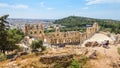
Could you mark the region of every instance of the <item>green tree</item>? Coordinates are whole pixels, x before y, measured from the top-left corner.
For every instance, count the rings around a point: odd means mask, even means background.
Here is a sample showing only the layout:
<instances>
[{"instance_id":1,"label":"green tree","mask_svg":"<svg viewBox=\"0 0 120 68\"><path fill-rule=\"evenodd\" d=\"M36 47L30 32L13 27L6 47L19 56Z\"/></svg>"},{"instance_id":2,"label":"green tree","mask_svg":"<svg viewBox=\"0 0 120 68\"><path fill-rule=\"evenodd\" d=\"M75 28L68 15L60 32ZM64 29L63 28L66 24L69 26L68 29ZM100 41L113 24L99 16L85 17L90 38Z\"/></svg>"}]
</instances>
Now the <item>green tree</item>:
<instances>
[{"instance_id":1,"label":"green tree","mask_svg":"<svg viewBox=\"0 0 120 68\"><path fill-rule=\"evenodd\" d=\"M45 46L43 46L43 41L41 40L37 40L39 41L33 41L31 45L32 50L33 49L36 49L41 48L43 52L44 49L45 51Z\"/></svg>"},{"instance_id":2,"label":"green tree","mask_svg":"<svg viewBox=\"0 0 120 68\"><path fill-rule=\"evenodd\" d=\"M5 16L1 16L0 19L0 51L4 53L6 52L4 51L8 50L6 48L8 44L7 41L7 35L8 37L7 33L8 27L9 29L8 24L9 24L6 20L9 15L3 15Z\"/></svg>"},{"instance_id":3,"label":"green tree","mask_svg":"<svg viewBox=\"0 0 120 68\"><path fill-rule=\"evenodd\" d=\"M13 50L19 47L17 46L15 45L20 42L23 38L24 37L24 33L22 31L15 29L9 29L9 24L6 20L9 15L5 15L1 17L0 18L0 52L3 52L5 55L5 51L8 51Z\"/></svg>"},{"instance_id":4,"label":"green tree","mask_svg":"<svg viewBox=\"0 0 120 68\"><path fill-rule=\"evenodd\" d=\"M19 43L24 37L24 33L20 30L14 29L10 29L12 30L8 30L8 39L13 39L14 41L14 43Z\"/></svg>"},{"instance_id":5,"label":"green tree","mask_svg":"<svg viewBox=\"0 0 120 68\"><path fill-rule=\"evenodd\" d=\"M7 37L7 42L8 44L6 48L8 49L6 50L13 50L18 48L19 47L15 45L20 42L24 37L24 33L20 30L15 29L11 29L7 31L8 36Z\"/></svg>"},{"instance_id":6,"label":"green tree","mask_svg":"<svg viewBox=\"0 0 120 68\"><path fill-rule=\"evenodd\" d=\"M70 31L75 30L80 31L78 30L83 31L85 31L86 27L85 29L86 26L86 24L90 24L91 25L95 22L97 22L100 26L101 27L100 30L105 31L112 31L114 33L120 33L120 21L115 20L103 19L98 19L83 17L74 16L70 16L62 19L59 19L54 21L55 24L59 24L63 26L65 26L65 28L61 30L63 31ZM84 29L82 29L83 27ZM79 28L76 28L77 27ZM67 27L67 30L66 29Z\"/></svg>"}]
</instances>

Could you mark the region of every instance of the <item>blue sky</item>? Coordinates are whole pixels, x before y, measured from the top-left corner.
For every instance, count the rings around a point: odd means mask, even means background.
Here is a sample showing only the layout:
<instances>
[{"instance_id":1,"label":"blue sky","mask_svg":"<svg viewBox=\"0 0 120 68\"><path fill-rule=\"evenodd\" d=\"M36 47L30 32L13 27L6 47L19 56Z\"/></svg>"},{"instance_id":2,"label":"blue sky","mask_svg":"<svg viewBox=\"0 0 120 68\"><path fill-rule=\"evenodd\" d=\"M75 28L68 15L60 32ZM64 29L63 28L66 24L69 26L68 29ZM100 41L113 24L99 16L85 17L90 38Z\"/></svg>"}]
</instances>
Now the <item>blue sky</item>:
<instances>
[{"instance_id":1,"label":"blue sky","mask_svg":"<svg viewBox=\"0 0 120 68\"><path fill-rule=\"evenodd\" d=\"M81 16L94 18L109 19L113 19L120 20L120 0L0 0L0 16L5 15L3 14L7 14L11 15L8 17L13 18L25 18L42 19L56 19L63 18L69 16L73 16L73 15L77 16Z\"/></svg>"}]
</instances>

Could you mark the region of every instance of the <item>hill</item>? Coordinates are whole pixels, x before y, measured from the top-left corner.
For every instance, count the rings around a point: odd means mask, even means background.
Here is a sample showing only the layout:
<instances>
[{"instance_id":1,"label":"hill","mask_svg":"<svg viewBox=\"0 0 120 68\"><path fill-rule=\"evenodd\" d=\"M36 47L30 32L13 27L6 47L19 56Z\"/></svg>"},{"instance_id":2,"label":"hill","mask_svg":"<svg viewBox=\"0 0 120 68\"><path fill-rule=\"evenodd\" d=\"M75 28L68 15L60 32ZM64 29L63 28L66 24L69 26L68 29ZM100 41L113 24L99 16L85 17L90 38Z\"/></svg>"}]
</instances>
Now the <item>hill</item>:
<instances>
[{"instance_id":1,"label":"hill","mask_svg":"<svg viewBox=\"0 0 120 68\"><path fill-rule=\"evenodd\" d=\"M107 19L97 19L85 17L71 16L61 19L55 20L54 24L55 23L56 24L60 24L66 27L67 28L62 29L62 31L72 31L70 30L84 31L86 28L88 24L89 26L96 22L100 25L101 29L100 27L100 30L113 32L116 33L120 33L120 21Z\"/></svg>"}]
</instances>

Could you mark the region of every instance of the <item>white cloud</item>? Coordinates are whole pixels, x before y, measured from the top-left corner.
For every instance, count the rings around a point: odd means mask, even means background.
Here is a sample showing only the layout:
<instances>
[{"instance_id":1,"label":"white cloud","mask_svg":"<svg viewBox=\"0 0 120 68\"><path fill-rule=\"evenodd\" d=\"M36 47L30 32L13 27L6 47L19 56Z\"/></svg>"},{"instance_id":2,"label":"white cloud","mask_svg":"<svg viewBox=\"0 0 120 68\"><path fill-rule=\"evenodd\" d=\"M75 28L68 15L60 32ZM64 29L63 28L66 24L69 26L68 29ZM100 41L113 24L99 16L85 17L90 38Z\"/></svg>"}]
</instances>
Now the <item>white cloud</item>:
<instances>
[{"instance_id":1,"label":"white cloud","mask_svg":"<svg viewBox=\"0 0 120 68\"><path fill-rule=\"evenodd\" d=\"M16 5L10 6L16 9L27 9L28 7L29 6L25 5L19 4L21 5Z\"/></svg>"},{"instance_id":2,"label":"white cloud","mask_svg":"<svg viewBox=\"0 0 120 68\"><path fill-rule=\"evenodd\" d=\"M102 3L102 0L85 0L87 1L86 5L90 5Z\"/></svg>"},{"instance_id":3,"label":"white cloud","mask_svg":"<svg viewBox=\"0 0 120 68\"><path fill-rule=\"evenodd\" d=\"M8 7L9 5L5 3L0 3L0 7Z\"/></svg>"},{"instance_id":4,"label":"white cloud","mask_svg":"<svg viewBox=\"0 0 120 68\"><path fill-rule=\"evenodd\" d=\"M27 9L28 7L29 6L21 4L15 5L10 5L6 3L0 3L0 7L3 8L8 8L21 9Z\"/></svg>"},{"instance_id":5,"label":"white cloud","mask_svg":"<svg viewBox=\"0 0 120 68\"><path fill-rule=\"evenodd\" d=\"M103 3L107 4L105 3L111 3L109 4L114 3L120 3L120 0L86 0L86 5L90 5L99 4L105 4Z\"/></svg>"},{"instance_id":6,"label":"white cloud","mask_svg":"<svg viewBox=\"0 0 120 68\"><path fill-rule=\"evenodd\" d=\"M46 8L49 10L55 9L53 8Z\"/></svg>"}]
</instances>

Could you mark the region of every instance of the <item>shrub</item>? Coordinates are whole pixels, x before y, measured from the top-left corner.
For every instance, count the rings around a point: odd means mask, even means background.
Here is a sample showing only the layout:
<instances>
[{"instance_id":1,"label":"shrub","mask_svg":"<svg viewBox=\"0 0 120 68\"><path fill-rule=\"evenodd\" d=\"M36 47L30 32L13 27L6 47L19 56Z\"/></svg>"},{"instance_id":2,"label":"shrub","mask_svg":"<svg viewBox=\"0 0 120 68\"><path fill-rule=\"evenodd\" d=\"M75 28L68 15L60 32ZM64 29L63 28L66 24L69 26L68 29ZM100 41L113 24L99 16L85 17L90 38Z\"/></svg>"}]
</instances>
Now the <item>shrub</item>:
<instances>
[{"instance_id":1,"label":"shrub","mask_svg":"<svg viewBox=\"0 0 120 68\"><path fill-rule=\"evenodd\" d=\"M43 41L41 40L37 40L39 41L33 41L31 45L31 48L34 50L41 48L42 52L43 51L47 48L44 46L43 45Z\"/></svg>"},{"instance_id":2,"label":"shrub","mask_svg":"<svg viewBox=\"0 0 120 68\"><path fill-rule=\"evenodd\" d=\"M79 62L77 60L73 60L71 64L72 66L70 67L75 68L79 68Z\"/></svg>"},{"instance_id":3,"label":"shrub","mask_svg":"<svg viewBox=\"0 0 120 68\"><path fill-rule=\"evenodd\" d=\"M18 47L18 51L22 52L24 49L24 47Z\"/></svg>"},{"instance_id":4,"label":"shrub","mask_svg":"<svg viewBox=\"0 0 120 68\"><path fill-rule=\"evenodd\" d=\"M86 56L81 56L79 66L80 64L80 68L82 68L86 63L88 59Z\"/></svg>"},{"instance_id":5,"label":"shrub","mask_svg":"<svg viewBox=\"0 0 120 68\"><path fill-rule=\"evenodd\" d=\"M85 56L81 56L81 59L80 59L83 64L85 64L87 62L88 58Z\"/></svg>"},{"instance_id":6,"label":"shrub","mask_svg":"<svg viewBox=\"0 0 120 68\"><path fill-rule=\"evenodd\" d=\"M86 56L81 56L81 57L79 61L77 60L73 60L71 64L71 68L83 68L86 63L88 59Z\"/></svg>"},{"instance_id":7,"label":"shrub","mask_svg":"<svg viewBox=\"0 0 120 68\"><path fill-rule=\"evenodd\" d=\"M7 59L7 56L0 52L0 61L3 61Z\"/></svg>"},{"instance_id":8,"label":"shrub","mask_svg":"<svg viewBox=\"0 0 120 68\"><path fill-rule=\"evenodd\" d=\"M43 51L47 49L46 48L45 46L41 46L41 50Z\"/></svg>"}]
</instances>

